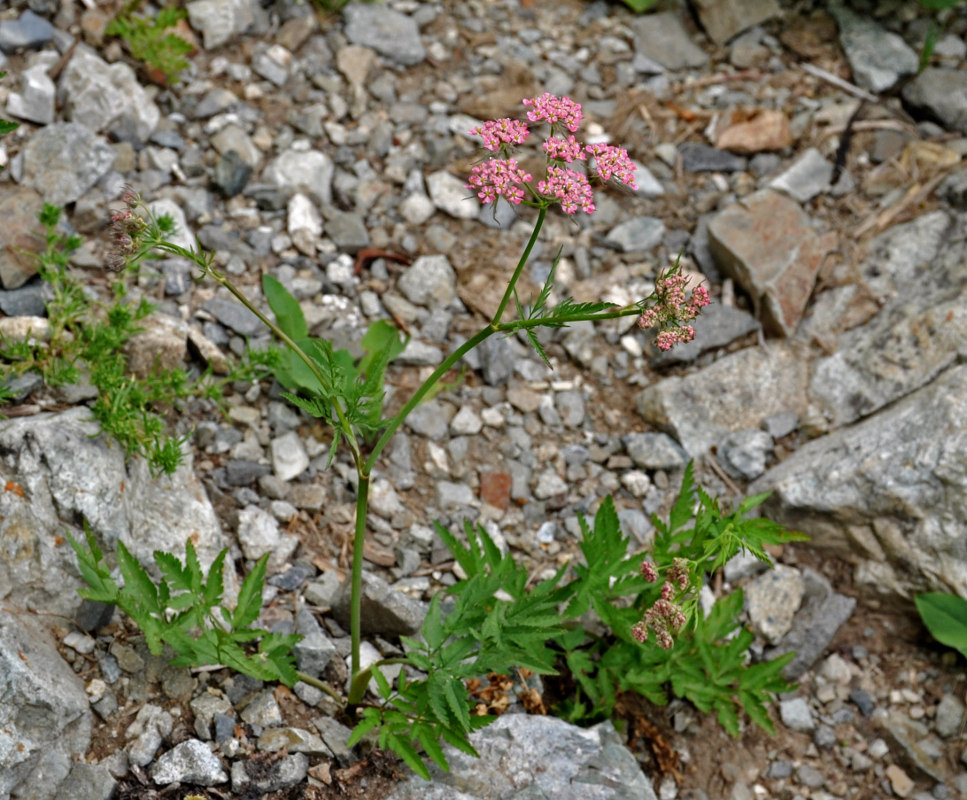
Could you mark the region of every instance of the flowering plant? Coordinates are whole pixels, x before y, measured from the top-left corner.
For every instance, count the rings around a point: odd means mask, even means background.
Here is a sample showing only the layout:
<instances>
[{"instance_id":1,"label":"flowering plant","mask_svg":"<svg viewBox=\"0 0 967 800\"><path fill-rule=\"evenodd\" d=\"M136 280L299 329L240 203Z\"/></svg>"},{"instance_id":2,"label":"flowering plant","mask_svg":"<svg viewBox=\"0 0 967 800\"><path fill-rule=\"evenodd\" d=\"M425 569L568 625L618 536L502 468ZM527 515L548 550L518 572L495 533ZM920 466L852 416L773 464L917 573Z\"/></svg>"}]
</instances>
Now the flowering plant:
<instances>
[{"instance_id":1,"label":"flowering plant","mask_svg":"<svg viewBox=\"0 0 967 800\"><path fill-rule=\"evenodd\" d=\"M357 360L325 339L312 336L297 301L270 275L261 281L273 320L215 268L212 254L169 242L170 220L154 220L134 190L125 190L122 207L113 216L114 269L137 263L156 252L185 257L257 315L285 347L274 369L291 402L334 427L331 461L340 443L346 444L357 473L357 501L351 577L349 706L362 710L361 722L350 742L378 728L380 745L394 748L419 774L429 774L416 748L445 768L440 738L472 754L468 734L484 722L472 714L465 680L473 675L523 666L551 674L562 657L589 698L607 713L611 707L618 675L609 665L637 661L627 645L677 653L676 635L695 620L696 592L714 558L743 546L766 555L734 532L742 527L729 521L730 538L710 539L704 534L686 539L699 543L689 549L678 534L656 543L654 564L629 555L610 498L601 506L592 529L582 519L584 564L573 565L574 580L561 584L568 567L532 588L525 569L499 551L483 530L467 529L469 549L441 527L437 530L469 577L450 590L457 598L456 608L443 618L439 594L430 605L420 640L405 640L406 655L364 667L360 658L362 569L371 476L381 454L408 415L433 392L456 363L491 336L523 333L546 363L550 363L535 330L636 316L641 326L657 329L656 342L663 350L695 336L691 323L710 299L701 285L686 295L686 280L678 263L657 276L653 293L632 304L578 303L567 297L554 308L548 307L557 261L530 307L520 304L517 285L552 205L568 215L594 212L593 184L611 181L635 189L635 166L625 150L603 143L581 144L574 135L582 122L582 106L568 98L546 94L523 101L529 123L551 126L543 147L547 169L538 182L520 166L512 153L530 137L531 125L507 118L488 121L473 130L496 156L472 167L468 185L485 204L504 200L538 209L533 230L491 320L444 359L394 414L384 415L383 384L387 365L402 350L403 341L391 325L376 322L363 339L366 355ZM619 643L611 650L577 623L591 609L611 628ZM669 529L681 527L682 504L691 502L690 470ZM408 666L394 689L381 669L393 661ZM659 696L654 680L634 679L629 667L623 683ZM363 703L370 680L377 684L380 703ZM503 318L512 297L518 313L512 321ZM597 695L610 682L611 704ZM778 541L779 533L770 529L761 541ZM614 602L630 594L637 598L631 605ZM655 596L659 573L665 579ZM712 641L724 635L720 624ZM721 519L716 509L707 522ZM762 707L757 694L753 709Z\"/></svg>"}]
</instances>

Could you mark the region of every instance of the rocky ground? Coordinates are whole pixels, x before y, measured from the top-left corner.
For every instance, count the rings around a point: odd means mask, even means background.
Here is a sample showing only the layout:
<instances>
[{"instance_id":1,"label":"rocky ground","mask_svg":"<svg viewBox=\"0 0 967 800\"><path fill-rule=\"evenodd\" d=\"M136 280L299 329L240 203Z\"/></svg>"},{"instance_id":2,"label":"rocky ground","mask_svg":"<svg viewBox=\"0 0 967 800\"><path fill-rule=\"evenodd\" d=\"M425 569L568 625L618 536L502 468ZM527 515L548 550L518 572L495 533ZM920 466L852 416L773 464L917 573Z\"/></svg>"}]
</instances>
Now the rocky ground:
<instances>
[{"instance_id":1,"label":"rocky ground","mask_svg":"<svg viewBox=\"0 0 967 800\"><path fill-rule=\"evenodd\" d=\"M944 11L931 67L917 77L918 55L933 18L911 3L831 4L706 1L638 17L617 3L537 0L352 3L339 15L318 15L297 1L196 0L180 32L197 46L181 83L159 86L103 29L121 3L32 0L0 9L0 107L22 127L1 141L0 330L10 335L44 313L42 285L16 247L29 247L42 201L66 206L68 224L87 239L72 262L98 292L106 285L107 211L126 183L216 254L216 263L256 297L260 274L273 273L299 298L311 327L347 344L372 320L390 317L413 338L389 379L393 404L488 317L530 231L528 211L482 208L462 186L481 151L468 130L486 119L521 114L520 99L549 91L583 103L587 136L609 136L639 163L638 190L598 190L592 217L551 215L525 280L539 286L560 246L559 296L630 303L680 251L688 273L707 282L714 299L692 345L662 355L636 327L570 328L546 338L553 371L517 340L498 340L470 357L464 382L418 409L381 464L373 489L373 530L366 558L384 614L370 639L374 652L393 653L392 634L415 629L427 597L457 579L430 523L483 522L538 573L574 556L577 517L612 492L629 534L647 544L651 512L667 508L689 456L715 494L776 489L768 513L815 538L781 550L774 573L736 563L713 589L744 585L759 655L797 649L798 690L778 702L775 738L747 725L738 740L682 702L656 709L627 698L621 727L636 764L605 727L586 737L546 719L509 713L479 747L488 756L426 786L388 757L347 752L348 729L322 693L302 683L292 692L221 672L174 670L152 656L125 620L83 620L73 591L79 578L60 537L86 517L108 544L120 538L141 558L194 536L203 561L227 545L240 572L272 552L263 624L304 634L299 667L338 684L345 680L346 622L340 612L353 510L352 467L343 459L324 472L329 434L287 406L269 383L234 386L227 419L200 401L173 423L191 436L191 466L160 483L92 435L81 392L65 396L23 379L0 427L0 600L0 685L7 709L45 708L41 725L0 707L0 797L246 797L649 798L697 798L953 798L967 795L963 662L930 641L908 601L914 590L967 591L962 541L965 503L967 208L967 15ZM160 306L139 352L199 367L197 342L236 353L265 336L257 322L176 259L163 260L136 287ZM27 612L53 625L56 651Z\"/></svg>"}]
</instances>

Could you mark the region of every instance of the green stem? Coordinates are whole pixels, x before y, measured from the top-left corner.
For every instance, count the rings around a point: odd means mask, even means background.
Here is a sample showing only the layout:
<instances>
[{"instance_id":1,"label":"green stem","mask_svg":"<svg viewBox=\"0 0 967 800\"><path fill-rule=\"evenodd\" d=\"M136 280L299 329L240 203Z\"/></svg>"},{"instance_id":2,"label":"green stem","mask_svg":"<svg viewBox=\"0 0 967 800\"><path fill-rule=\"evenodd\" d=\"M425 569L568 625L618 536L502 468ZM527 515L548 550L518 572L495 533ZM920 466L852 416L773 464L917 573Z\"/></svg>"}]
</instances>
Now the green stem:
<instances>
[{"instance_id":1,"label":"green stem","mask_svg":"<svg viewBox=\"0 0 967 800\"><path fill-rule=\"evenodd\" d=\"M321 690L335 700L341 705L345 706L345 700L339 693L326 682L311 676L303 672L297 670L296 674L300 681Z\"/></svg>"},{"instance_id":2,"label":"green stem","mask_svg":"<svg viewBox=\"0 0 967 800\"><path fill-rule=\"evenodd\" d=\"M370 479L368 470L364 473L362 468L357 467L358 481L351 584L350 632L351 636L351 674L353 678L352 686L355 687L355 679L360 670L362 569L368 505L368 498ZM359 697L354 698L351 688L349 703L359 702Z\"/></svg>"},{"instance_id":3,"label":"green stem","mask_svg":"<svg viewBox=\"0 0 967 800\"><path fill-rule=\"evenodd\" d=\"M436 383L464 356L500 329L492 325L486 327L469 339L442 362L437 368L416 391L396 415L389 420L387 426L374 446L365 463L364 469L368 477L371 472L380 453L412 410L417 406Z\"/></svg>"},{"instance_id":4,"label":"green stem","mask_svg":"<svg viewBox=\"0 0 967 800\"><path fill-rule=\"evenodd\" d=\"M234 296L281 340L289 348L306 364L326 394L332 394L332 390L318 365L281 328L262 313L237 287L209 264L202 262L198 253L162 239L156 246L159 249L187 258L197 264L207 274L224 287ZM338 401L333 401L332 405L356 465L362 463L362 454L350 423Z\"/></svg>"},{"instance_id":5,"label":"green stem","mask_svg":"<svg viewBox=\"0 0 967 800\"><path fill-rule=\"evenodd\" d=\"M348 697L348 705L354 705L360 703L364 695L369 682L372 676L373 669L382 666L397 664L406 664L410 663L408 659L404 657L394 657L392 658L382 659L353 674Z\"/></svg>"},{"instance_id":6,"label":"green stem","mask_svg":"<svg viewBox=\"0 0 967 800\"><path fill-rule=\"evenodd\" d=\"M523 269L530 257L531 252L539 236L547 211L547 206L540 206L535 226L496 312L491 323L491 327L495 328L500 325L501 317L512 295Z\"/></svg>"}]
</instances>

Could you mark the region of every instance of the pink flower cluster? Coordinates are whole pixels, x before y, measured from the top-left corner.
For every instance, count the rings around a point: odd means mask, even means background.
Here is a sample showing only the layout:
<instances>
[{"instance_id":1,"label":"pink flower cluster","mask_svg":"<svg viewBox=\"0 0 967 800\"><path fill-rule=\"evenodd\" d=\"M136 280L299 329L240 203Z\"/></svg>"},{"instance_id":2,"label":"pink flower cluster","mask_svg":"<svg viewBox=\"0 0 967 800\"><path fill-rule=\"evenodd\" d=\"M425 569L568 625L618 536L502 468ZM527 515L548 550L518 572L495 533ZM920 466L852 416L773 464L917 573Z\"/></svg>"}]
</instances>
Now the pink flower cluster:
<instances>
[{"instance_id":1,"label":"pink flower cluster","mask_svg":"<svg viewBox=\"0 0 967 800\"><path fill-rule=\"evenodd\" d=\"M537 98L523 100L523 105L534 108L526 114L531 122L544 121L552 125L558 122L563 122L564 126L573 133L577 130L582 119L583 114L581 105L567 97L557 97L546 92Z\"/></svg>"},{"instance_id":2,"label":"pink flower cluster","mask_svg":"<svg viewBox=\"0 0 967 800\"><path fill-rule=\"evenodd\" d=\"M497 197L502 195L511 203L518 204L522 201L524 194L523 185L532 180L532 176L518 167L516 159L491 159L473 167L467 188L474 188L478 190L477 195L483 203L495 202Z\"/></svg>"},{"instance_id":3,"label":"pink flower cluster","mask_svg":"<svg viewBox=\"0 0 967 800\"><path fill-rule=\"evenodd\" d=\"M130 186L125 186L121 199L125 204L124 208L113 210L110 215L110 227L112 239L112 247L107 259L107 267L113 271L118 272L124 271L129 259L140 247L142 238L148 227L147 222L136 211L141 203L140 198Z\"/></svg>"},{"instance_id":4,"label":"pink flower cluster","mask_svg":"<svg viewBox=\"0 0 967 800\"><path fill-rule=\"evenodd\" d=\"M603 180L607 180L613 177L635 190L639 187L634 181L634 174L636 167L629 157L625 149L605 144L586 145L587 152L594 157L597 174Z\"/></svg>"},{"instance_id":5,"label":"pink flower cluster","mask_svg":"<svg viewBox=\"0 0 967 800\"><path fill-rule=\"evenodd\" d=\"M551 125L551 134L542 144L547 160L547 175L535 188L530 185L531 176L526 174L510 156L514 145L525 143L529 134L527 124L507 118L487 121L468 132L482 138L485 149L499 152L503 156L473 167L467 188L475 189L480 200L485 203L495 202L500 195L516 205L525 200L525 188L531 193L531 204L546 207L549 202L560 202L562 210L569 215L581 211L591 215L595 209L592 191L587 174L564 166L593 157L594 165L591 175L605 181L613 178L635 189L634 174L635 166L624 149L604 144L584 145L572 135L564 135L562 128L572 132L578 130L583 114L581 105L567 97L559 97L546 93L538 97L523 99L523 104L531 109L526 113L530 123L545 122Z\"/></svg>"},{"instance_id":6,"label":"pink flower cluster","mask_svg":"<svg viewBox=\"0 0 967 800\"><path fill-rule=\"evenodd\" d=\"M561 167L547 166L547 178L538 183L538 192L543 195L558 198L564 213L569 214L575 213L579 208L589 215L596 209L593 203L593 193L586 176L573 170Z\"/></svg>"},{"instance_id":7,"label":"pink flower cluster","mask_svg":"<svg viewBox=\"0 0 967 800\"><path fill-rule=\"evenodd\" d=\"M650 630L654 632L658 645L664 649L670 649L673 645L673 635L681 630L686 623L686 617L680 608L669 600L659 598L645 614L644 618L633 626L631 630L632 636L638 641L642 643L647 641Z\"/></svg>"},{"instance_id":8,"label":"pink flower cluster","mask_svg":"<svg viewBox=\"0 0 967 800\"><path fill-rule=\"evenodd\" d=\"M688 279L678 271L674 270L659 279L654 290L658 300L654 306L644 311L638 321L639 326L645 329L657 327L661 329L656 339L657 347L666 352L676 344L691 341L695 334L694 328L687 323L697 317L701 309L709 304L710 300L707 287L699 286L692 290L691 297L687 299L685 291Z\"/></svg>"},{"instance_id":9,"label":"pink flower cluster","mask_svg":"<svg viewBox=\"0 0 967 800\"><path fill-rule=\"evenodd\" d=\"M470 130L471 134L478 135L482 138L486 149L493 150L499 150L502 144L522 144L528 138L529 132L527 125L519 121L506 118L487 121L481 126Z\"/></svg>"},{"instance_id":10,"label":"pink flower cluster","mask_svg":"<svg viewBox=\"0 0 967 800\"><path fill-rule=\"evenodd\" d=\"M678 632L686 623L686 618L680 607L673 600L676 594L687 590L690 583L688 568L684 560L676 558L665 573L665 581L662 586L661 596L645 614L642 620L632 626L631 633L636 640L642 643L647 641L650 630L654 631L657 642L663 649L670 649L673 644L673 634ZM645 559L640 566L640 572L649 583L657 582L658 576L655 565Z\"/></svg>"}]
</instances>

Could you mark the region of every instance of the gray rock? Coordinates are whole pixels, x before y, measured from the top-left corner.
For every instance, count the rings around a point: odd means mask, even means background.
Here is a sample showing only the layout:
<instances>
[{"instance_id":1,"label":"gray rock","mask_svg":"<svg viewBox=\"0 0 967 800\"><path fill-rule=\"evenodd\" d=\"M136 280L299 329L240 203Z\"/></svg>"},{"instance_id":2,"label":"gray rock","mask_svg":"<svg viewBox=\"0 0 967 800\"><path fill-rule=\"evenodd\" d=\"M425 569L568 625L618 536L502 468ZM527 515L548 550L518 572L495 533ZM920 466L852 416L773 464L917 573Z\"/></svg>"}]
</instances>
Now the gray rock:
<instances>
[{"instance_id":1,"label":"gray rock","mask_svg":"<svg viewBox=\"0 0 967 800\"><path fill-rule=\"evenodd\" d=\"M252 57L251 63L253 71L277 86L282 87L287 82L289 75L288 69L286 65L273 58L270 53L265 52L258 53Z\"/></svg>"},{"instance_id":2,"label":"gray rock","mask_svg":"<svg viewBox=\"0 0 967 800\"><path fill-rule=\"evenodd\" d=\"M290 431L275 438L270 442L270 453L274 472L280 480L289 481L301 475L309 466L309 458L301 438L296 431Z\"/></svg>"},{"instance_id":3,"label":"gray rock","mask_svg":"<svg viewBox=\"0 0 967 800\"><path fill-rule=\"evenodd\" d=\"M10 54L20 50L30 50L39 49L50 42L56 31L49 21L30 10L25 10L17 19L6 19L0 22L0 51Z\"/></svg>"},{"instance_id":4,"label":"gray rock","mask_svg":"<svg viewBox=\"0 0 967 800\"><path fill-rule=\"evenodd\" d=\"M781 564L753 579L745 588L744 593L745 606L752 627L770 643L775 645L788 633L792 625L794 616L800 607L805 589L803 580L798 570Z\"/></svg>"},{"instance_id":5,"label":"gray rock","mask_svg":"<svg viewBox=\"0 0 967 800\"><path fill-rule=\"evenodd\" d=\"M43 125L50 124L54 120L56 87L47 73L48 64L40 63L23 71L20 76L20 93L10 93L6 107L7 113L15 117Z\"/></svg>"},{"instance_id":6,"label":"gray rock","mask_svg":"<svg viewBox=\"0 0 967 800\"><path fill-rule=\"evenodd\" d=\"M343 212L333 208L323 209L325 219L324 232L327 237L333 241L341 252L355 254L360 250L369 246L370 242L369 235L363 218L360 214Z\"/></svg>"},{"instance_id":7,"label":"gray rock","mask_svg":"<svg viewBox=\"0 0 967 800\"><path fill-rule=\"evenodd\" d=\"M234 792L253 792L257 795L276 791L301 783L306 779L309 763L308 755L297 753L273 762L268 769L262 764L254 764L250 771L246 761L235 761L232 766L232 787Z\"/></svg>"},{"instance_id":8,"label":"gray rock","mask_svg":"<svg viewBox=\"0 0 967 800\"><path fill-rule=\"evenodd\" d=\"M796 779L798 783L811 788L817 788L822 787L825 783L825 778L821 772L808 764L803 764L796 769Z\"/></svg>"},{"instance_id":9,"label":"gray rock","mask_svg":"<svg viewBox=\"0 0 967 800\"><path fill-rule=\"evenodd\" d=\"M694 324L695 338L690 342L679 344L667 351L660 351L652 342L647 349L655 366L684 362L692 362L702 353L708 350L725 346L733 341L758 329L759 325L754 316L743 310L732 306L726 306L716 301L712 302L704 308Z\"/></svg>"},{"instance_id":10,"label":"gray rock","mask_svg":"<svg viewBox=\"0 0 967 800\"><path fill-rule=\"evenodd\" d=\"M108 142L85 126L74 122L51 124L35 132L28 140L23 151L23 174L22 183L37 190L43 197L45 201L58 206L63 206L78 199L109 171L117 155Z\"/></svg>"},{"instance_id":11,"label":"gray rock","mask_svg":"<svg viewBox=\"0 0 967 800\"><path fill-rule=\"evenodd\" d=\"M407 418L405 423L413 432L434 440L439 440L446 436L450 420L454 414L453 407L448 404L442 404L436 401L430 401L418 405Z\"/></svg>"},{"instance_id":12,"label":"gray rock","mask_svg":"<svg viewBox=\"0 0 967 800\"><path fill-rule=\"evenodd\" d=\"M902 99L911 107L927 114L949 128L967 134L967 76L962 69L938 68L928 68L905 86L902 91Z\"/></svg>"},{"instance_id":13,"label":"gray rock","mask_svg":"<svg viewBox=\"0 0 967 800\"><path fill-rule=\"evenodd\" d=\"M214 786L228 781L228 776L222 768L221 760L211 750L207 744L196 739L190 739L177 745L159 758L151 771L151 778L157 784L174 784L178 783L205 786Z\"/></svg>"},{"instance_id":14,"label":"gray rock","mask_svg":"<svg viewBox=\"0 0 967 800\"><path fill-rule=\"evenodd\" d=\"M215 87L208 91L198 103L192 114L193 119L205 119L227 110L240 103L239 98L230 90L220 87Z\"/></svg>"},{"instance_id":15,"label":"gray rock","mask_svg":"<svg viewBox=\"0 0 967 800\"><path fill-rule=\"evenodd\" d=\"M789 652L795 652L796 656L784 669L782 673L787 680L796 681L821 656L838 630L850 618L857 600L834 592L826 577L807 567L801 570L804 589L801 608L794 618L792 626L778 646L766 650L764 654L767 659L773 659Z\"/></svg>"},{"instance_id":16,"label":"gray rock","mask_svg":"<svg viewBox=\"0 0 967 800\"><path fill-rule=\"evenodd\" d=\"M284 749L290 752L332 758L333 754L320 737L316 734L303 729L290 727L267 729L258 739L258 749L265 752L277 752Z\"/></svg>"},{"instance_id":17,"label":"gray rock","mask_svg":"<svg viewBox=\"0 0 967 800\"><path fill-rule=\"evenodd\" d=\"M444 169L430 174L426 179L429 195L436 208L458 219L475 219L480 213L480 203L471 191L465 187L464 181Z\"/></svg>"},{"instance_id":18,"label":"gray rock","mask_svg":"<svg viewBox=\"0 0 967 800\"><path fill-rule=\"evenodd\" d=\"M393 588L380 578L367 572L363 574L363 585L361 622L363 632L369 634L396 635L412 635L418 631L422 624L426 611L424 604ZM351 586L348 580L341 584L332 607L332 613L336 620L348 629Z\"/></svg>"},{"instance_id":19,"label":"gray rock","mask_svg":"<svg viewBox=\"0 0 967 800\"><path fill-rule=\"evenodd\" d=\"M825 159L816 148L811 147L799 155L794 162L775 178L768 183L769 188L784 192L800 203L805 203L829 188L833 172L833 164Z\"/></svg>"},{"instance_id":20,"label":"gray rock","mask_svg":"<svg viewBox=\"0 0 967 800\"><path fill-rule=\"evenodd\" d=\"M665 433L633 433L622 436L622 441L628 454L637 466L647 469L658 470L676 470L684 468L688 460L688 456L677 442Z\"/></svg>"},{"instance_id":21,"label":"gray rock","mask_svg":"<svg viewBox=\"0 0 967 800\"><path fill-rule=\"evenodd\" d=\"M836 236L832 233L821 236L816 232L808 215L792 200L770 189L765 189L748 196L717 214L709 223L708 230L710 249L717 264L724 273L732 277L752 296L759 317L767 330L781 336L791 336L795 333L813 289L818 272L827 254L836 244Z\"/></svg>"},{"instance_id":22,"label":"gray rock","mask_svg":"<svg viewBox=\"0 0 967 800\"><path fill-rule=\"evenodd\" d=\"M352 731L331 717L318 717L312 721L326 745L340 762L344 764L355 761L352 751L346 746Z\"/></svg>"},{"instance_id":23,"label":"gray rock","mask_svg":"<svg viewBox=\"0 0 967 800\"><path fill-rule=\"evenodd\" d=\"M278 522L272 515L255 505L250 505L240 511L238 517L238 541L247 559L257 560L267 553L274 552L281 542L281 535Z\"/></svg>"},{"instance_id":24,"label":"gray rock","mask_svg":"<svg viewBox=\"0 0 967 800\"><path fill-rule=\"evenodd\" d=\"M0 730L4 731L0 745L0 796L6 797L12 790L31 785L53 789L66 777L73 759L84 756L90 743L92 719L84 684L61 657L48 633L31 614L14 612L11 607L0 608L0 697ZM51 774L52 766L58 780L40 777Z\"/></svg>"},{"instance_id":25,"label":"gray rock","mask_svg":"<svg viewBox=\"0 0 967 800\"><path fill-rule=\"evenodd\" d=\"M636 53L644 56L670 70L678 70L703 66L708 61L708 57L703 50L693 43L692 38L684 29L677 15L671 12L663 12L634 17L629 23L635 35L634 49Z\"/></svg>"},{"instance_id":26,"label":"gray rock","mask_svg":"<svg viewBox=\"0 0 967 800\"><path fill-rule=\"evenodd\" d=\"M769 415L789 410L801 415L804 411L808 363L797 345L775 342L767 351L757 348L742 350L719 359L709 366L684 377L669 377L643 390L636 398L637 411L650 423L674 436L691 457L698 457L734 430L759 427Z\"/></svg>"},{"instance_id":27,"label":"gray rock","mask_svg":"<svg viewBox=\"0 0 967 800\"><path fill-rule=\"evenodd\" d=\"M254 28L264 23L264 14L257 0L196 0L186 5L191 26L202 33L204 40L204 45L207 50L217 48L235 39Z\"/></svg>"},{"instance_id":28,"label":"gray rock","mask_svg":"<svg viewBox=\"0 0 967 800\"><path fill-rule=\"evenodd\" d=\"M649 781L609 721L588 729L578 728L554 717L507 713L469 738L481 757L477 760L448 745L443 748L452 769L447 774L432 765L430 782L413 776L395 787L386 800L543 800L657 800ZM542 770L535 770L534 764L541 764Z\"/></svg>"},{"instance_id":29,"label":"gray rock","mask_svg":"<svg viewBox=\"0 0 967 800\"><path fill-rule=\"evenodd\" d=\"M804 697L795 697L785 700L781 700L779 704L780 717L783 724L791 730L807 733L812 732L816 726L812 711Z\"/></svg>"},{"instance_id":30,"label":"gray rock","mask_svg":"<svg viewBox=\"0 0 967 800\"><path fill-rule=\"evenodd\" d=\"M322 633L310 633L297 643L294 649L299 670L317 678L328 665L336 651L336 647L329 638Z\"/></svg>"},{"instance_id":31,"label":"gray rock","mask_svg":"<svg viewBox=\"0 0 967 800\"><path fill-rule=\"evenodd\" d=\"M964 722L965 714L965 707L963 701L957 696L951 693L945 693L937 706L937 711L934 721L935 730L940 737L947 739L958 735Z\"/></svg>"},{"instance_id":32,"label":"gray rock","mask_svg":"<svg viewBox=\"0 0 967 800\"><path fill-rule=\"evenodd\" d=\"M228 151L221 155L215 165L212 178L213 183L225 197L232 197L240 193L246 186L253 172L253 167L244 161L243 157L234 149Z\"/></svg>"},{"instance_id":33,"label":"gray rock","mask_svg":"<svg viewBox=\"0 0 967 800\"><path fill-rule=\"evenodd\" d=\"M695 5L699 19L710 39L717 44L723 44L737 34L776 16L780 13L779 5L773 0L696 0Z\"/></svg>"},{"instance_id":34,"label":"gray rock","mask_svg":"<svg viewBox=\"0 0 967 800\"><path fill-rule=\"evenodd\" d=\"M5 221L0 228L0 284L6 289L19 289L37 273L37 260L33 257L42 250L44 243L38 216L43 207L44 199L39 193L28 187L17 187L7 183L0 183L0 217ZM34 299L23 304L17 303L11 304L12 292L4 292L0 301L0 310L10 316L44 316L45 304L41 293L43 284L36 284L34 289L24 291L34 293Z\"/></svg>"},{"instance_id":35,"label":"gray rock","mask_svg":"<svg viewBox=\"0 0 967 800\"><path fill-rule=\"evenodd\" d=\"M342 11L346 23L344 31L350 43L371 48L380 54L402 65L410 66L422 62L426 56L426 51L420 38L419 29L414 19L388 7L362 4L347 4Z\"/></svg>"},{"instance_id":36,"label":"gray rock","mask_svg":"<svg viewBox=\"0 0 967 800\"><path fill-rule=\"evenodd\" d=\"M678 150L681 160L683 170L690 173L709 172L740 172L746 170L747 160L728 151L693 142L687 142L679 145Z\"/></svg>"},{"instance_id":37,"label":"gray rock","mask_svg":"<svg viewBox=\"0 0 967 800\"><path fill-rule=\"evenodd\" d=\"M929 384L862 422L807 443L788 459L768 472L749 491L775 489L767 513L779 522L811 533L814 544L850 555L860 563L855 577L862 583L906 597L913 591L943 591L967 594L967 561L953 533L967 487L959 456L967 440L967 368L955 365Z\"/></svg>"},{"instance_id":38,"label":"gray rock","mask_svg":"<svg viewBox=\"0 0 967 800\"><path fill-rule=\"evenodd\" d=\"M67 778L55 796L68 796L73 800L110 800L115 797L118 783L104 764L91 764L80 762L73 764Z\"/></svg>"},{"instance_id":39,"label":"gray rock","mask_svg":"<svg viewBox=\"0 0 967 800\"><path fill-rule=\"evenodd\" d=\"M255 314L235 300L219 296L215 296L204 302L202 307L217 320L224 325L244 336L252 336L265 331L264 325Z\"/></svg>"},{"instance_id":40,"label":"gray rock","mask_svg":"<svg viewBox=\"0 0 967 800\"><path fill-rule=\"evenodd\" d=\"M290 195L304 190L320 208L329 207L332 201L332 181L335 168L330 157L318 150L302 150L290 149L283 152L266 167L262 175L263 180Z\"/></svg>"},{"instance_id":41,"label":"gray rock","mask_svg":"<svg viewBox=\"0 0 967 800\"><path fill-rule=\"evenodd\" d=\"M774 443L772 438L765 430L743 429L728 435L720 444L718 450L722 466L732 477L745 480L753 480L761 476L765 471L766 458L772 453Z\"/></svg>"},{"instance_id":42,"label":"gray rock","mask_svg":"<svg viewBox=\"0 0 967 800\"><path fill-rule=\"evenodd\" d=\"M205 741L212 740L212 724L216 714L227 714L232 711L232 705L225 697L205 692L191 700L190 705L194 718L194 731L198 738Z\"/></svg>"},{"instance_id":43,"label":"gray rock","mask_svg":"<svg viewBox=\"0 0 967 800\"><path fill-rule=\"evenodd\" d=\"M272 690L267 690L257 693L240 713L241 719L251 725L257 725L263 728L281 725L283 720L281 710Z\"/></svg>"},{"instance_id":44,"label":"gray rock","mask_svg":"<svg viewBox=\"0 0 967 800\"><path fill-rule=\"evenodd\" d=\"M436 485L437 501L440 507L445 510L472 505L475 499L473 490L465 484L446 481L438 481Z\"/></svg>"},{"instance_id":45,"label":"gray rock","mask_svg":"<svg viewBox=\"0 0 967 800\"><path fill-rule=\"evenodd\" d=\"M585 420L585 405L583 392L576 390L557 392L554 398L554 403L564 425L571 428L579 427Z\"/></svg>"},{"instance_id":46,"label":"gray rock","mask_svg":"<svg viewBox=\"0 0 967 800\"><path fill-rule=\"evenodd\" d=\"M145 143L160 121L160 111L141 86L132 68L123 62L108 64L85 45L79 44L64 70L58 88L58 96L67 119L85 126L95 132L107 132L119 139L136 143Z\"/></svg>"},{"instance_id":47,"label":"gray rock","mask_svg":"<svg viewBox=\"0 0 967 800\"><path fill-rule=\"evenodd\" d=\"M158 706L148 703L140 708L134 721L128 728L126 734L130 741L126 749L129 762L137 766L146 766L152 761L165 740L172 733L174 720L171 714ZM119 658L122 668L131 673L142 673L144 669L144 662L133 649L126 656L132 663L125 666L125 658ZM112 649L118 654L123 654L123 650L115 644Z\"/></svg>"},{"instance_id":48,"label":"gray rock","mask_svg":"<svg viewBox=\"0 0 967 800\"><path fill-rule=\"evenodd\" d=\"M81 541L85 537L78 521L87 520L110 564L119 538L137 558L153 572L152 552L157 549L169 550L183 557L186 539L191 535L203 567L207 568L227 542L203 487L192 472L190 461L169 477L152 476L145 461L135 458L126 466L122 449L104 439L86 407L58 413L0 421L0 451L6 478L22 486L31 502L27 505L12 492L0 493L0 536L9 538L14 530L17 545L0 564L0 598L13 594L25 605L70 618L81 602L74 590L82 585L72 550L54 544L66 531ZM234 586L234 570L226 574L228 586Z\"/></svg>"},{"instance_id":49,"label":"gray rock","mask_svg":"<svg viewBox=\"0 0 967 800\"><path fill-rule=\"evenodd\" d=\"M854 80L862 87L877 94L891 88L904 76L915 74L919 65L919 58L900 36L886 30L869 18L861 16L842 6L831 4L829 10L837 22L840 32L840 42L852 69Z\"/></svg>"},{"instance_id":50,"label":"gray rock","mask_svg":"<svg viewBox=\"0 0 967 800\"><path fill-rule=\"evenodd\" d=\"M605 238L605 244L624 253L641 253L649 251L660 244L665 233L664 223L659 219L653 217L639 216L627 220L612 228Z\"/></svg>"}]
</instances>

